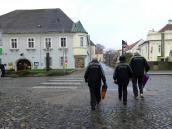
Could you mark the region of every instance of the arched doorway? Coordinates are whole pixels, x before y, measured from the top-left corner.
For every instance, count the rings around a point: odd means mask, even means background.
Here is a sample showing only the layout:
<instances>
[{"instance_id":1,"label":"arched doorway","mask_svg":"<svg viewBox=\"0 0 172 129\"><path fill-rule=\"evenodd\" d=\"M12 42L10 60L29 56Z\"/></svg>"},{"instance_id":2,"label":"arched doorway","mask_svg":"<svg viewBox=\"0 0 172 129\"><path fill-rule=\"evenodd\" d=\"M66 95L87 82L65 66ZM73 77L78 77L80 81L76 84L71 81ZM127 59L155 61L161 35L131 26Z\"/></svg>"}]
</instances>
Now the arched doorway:
<instances>
[{"instance_id":1,"label":"arched doorway","mask_svg":"<svg viewBox=\"0 0 172 129\"><path fill-rule=\"evenodd\" d=\"M19 61L18 59L17 66L17 71L20 70L26 70L31 69L31 64L29 60L25 59L20 59Z\"/></svg>"}]
</instances>

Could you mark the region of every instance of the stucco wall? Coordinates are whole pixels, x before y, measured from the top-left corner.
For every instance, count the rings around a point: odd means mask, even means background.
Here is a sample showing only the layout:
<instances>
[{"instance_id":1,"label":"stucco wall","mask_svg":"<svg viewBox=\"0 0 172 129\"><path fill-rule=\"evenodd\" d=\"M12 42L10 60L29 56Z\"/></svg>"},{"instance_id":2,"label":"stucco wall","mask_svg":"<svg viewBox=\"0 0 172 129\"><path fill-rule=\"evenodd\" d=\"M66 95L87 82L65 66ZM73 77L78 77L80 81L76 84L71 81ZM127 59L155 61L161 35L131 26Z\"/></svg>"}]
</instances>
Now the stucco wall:
<instances>
[{"instance_id":1,"label":"stucco wall","mask_svg":"<svg viewBox=\"0 0 172 129\"><path fill-rule=\"evenodd\" d=\"M66 55L68 59L68 68L73 68L75 67L74 63L73 48L72 50L73 42L73 35L71 34L29 34L4 34L3 39L3 44L4 52L2 58L2 62L5 64L13 63L14 67L16 67L16 64L17 60L22 59L27 59L31 62L32 66L33 69L34 67L34 62L39 62L39 64L38 68L40 69L45 68L45 59L46 55L45 46L45 38L50 37L52 40L52 48L49 53L50 53L50 57L52 57L52 68L62 68L62 66L60 66L60 57L64 56L63 55L63 50L60 49L60 37L61 37L65 36L67 39L67 48ZM27 47L27 40L29 37L35 39L35 47L33 50L29 50ZM18 40L18 49L16 50L8 49L12 46L10 46L11 42L11 38L17 38ZM23 54L23 56L20 55Z\"/></svg>"}]
</instances>

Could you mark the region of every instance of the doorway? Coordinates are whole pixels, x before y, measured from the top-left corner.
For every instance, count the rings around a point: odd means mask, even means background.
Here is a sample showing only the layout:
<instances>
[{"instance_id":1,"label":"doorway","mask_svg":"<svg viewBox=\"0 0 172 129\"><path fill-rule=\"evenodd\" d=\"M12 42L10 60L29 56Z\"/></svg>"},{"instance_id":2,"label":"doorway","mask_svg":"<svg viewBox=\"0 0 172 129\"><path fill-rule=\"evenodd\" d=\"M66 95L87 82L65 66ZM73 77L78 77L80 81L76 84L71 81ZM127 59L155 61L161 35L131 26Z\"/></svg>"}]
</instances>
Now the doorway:
<instances>
[{"instance_id":1,"label":"doorway","mask_svg":"<svg viewBox=\"0 0 172 129\"><path fill-rule=\"evenodd\" d=\"M25 59L20 59L19 61L18 59L17 66L17 71L20 70L30 70L31 68L31 64L29 60Z\"/></svg>"}]
</instances>

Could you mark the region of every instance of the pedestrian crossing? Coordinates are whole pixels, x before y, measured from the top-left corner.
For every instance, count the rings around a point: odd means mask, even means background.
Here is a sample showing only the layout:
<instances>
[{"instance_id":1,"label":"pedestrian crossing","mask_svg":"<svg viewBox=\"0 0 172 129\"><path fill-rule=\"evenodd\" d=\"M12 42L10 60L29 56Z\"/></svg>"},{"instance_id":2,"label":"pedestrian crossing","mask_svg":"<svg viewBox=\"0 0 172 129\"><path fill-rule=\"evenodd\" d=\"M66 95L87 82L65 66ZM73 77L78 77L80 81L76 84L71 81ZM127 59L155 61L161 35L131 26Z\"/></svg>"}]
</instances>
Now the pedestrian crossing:
<instances>
[{"instance_id":1,"label":"pedestrian crossing","mask_svg":"<svg viewBox=\"0 0 172 129\"><path fill-rule=\"evenodd\" d=\"M37 85L32 87L34 89L76 89L83 84L84 80L83 78L76 78L68 77L66 78L57 78L49 79L49 80L45 82L41 82L41 83Z\"/></svg>"}]
</instances>

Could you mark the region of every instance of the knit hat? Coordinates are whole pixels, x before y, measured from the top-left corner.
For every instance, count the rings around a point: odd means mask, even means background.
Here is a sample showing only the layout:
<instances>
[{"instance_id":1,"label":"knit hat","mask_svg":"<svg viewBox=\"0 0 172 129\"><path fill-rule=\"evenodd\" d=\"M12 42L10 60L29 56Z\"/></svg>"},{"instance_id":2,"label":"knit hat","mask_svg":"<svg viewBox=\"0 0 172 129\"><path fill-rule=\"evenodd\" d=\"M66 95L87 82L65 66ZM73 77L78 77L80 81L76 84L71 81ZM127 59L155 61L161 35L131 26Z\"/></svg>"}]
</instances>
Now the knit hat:
<instances>
[{"instance_id":1,"label":"knit hat","mask_svg":"<svg viewBox=\"0 0 172 129\"><path fill-rule=\"evenodd\" d=\"M126 57L123 55L122 54L119 58L119 60L124 62L125 60L126 62Z\"/></svg>"}]
</instances>

